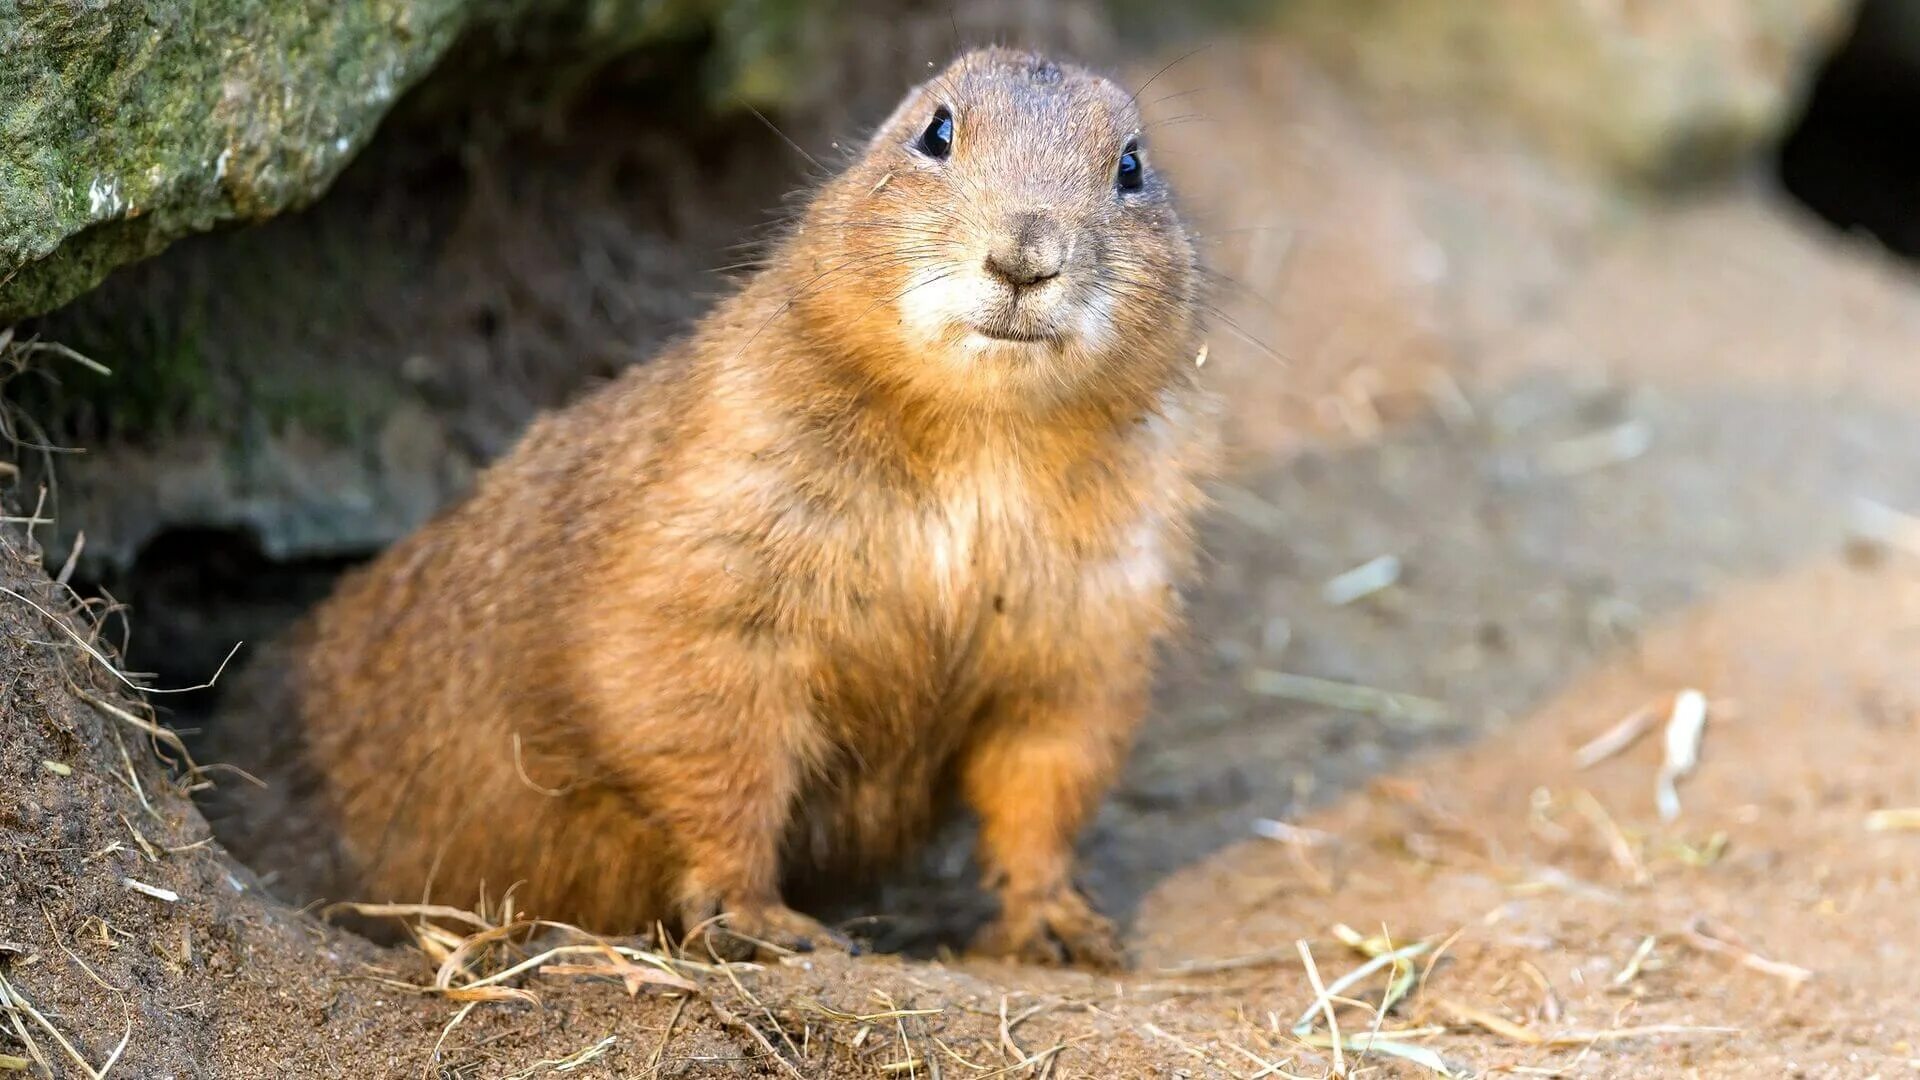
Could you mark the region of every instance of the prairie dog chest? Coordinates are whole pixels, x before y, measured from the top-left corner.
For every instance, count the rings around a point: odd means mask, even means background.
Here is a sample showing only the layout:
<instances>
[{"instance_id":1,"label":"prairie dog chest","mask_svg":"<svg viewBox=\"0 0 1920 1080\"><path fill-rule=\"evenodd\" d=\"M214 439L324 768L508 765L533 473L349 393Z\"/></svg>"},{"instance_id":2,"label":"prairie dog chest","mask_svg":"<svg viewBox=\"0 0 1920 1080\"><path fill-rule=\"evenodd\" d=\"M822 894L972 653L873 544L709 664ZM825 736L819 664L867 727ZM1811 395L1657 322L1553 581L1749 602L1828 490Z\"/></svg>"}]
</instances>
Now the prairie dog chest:
<instances>
[{"instance_id":1,"label":"prairie dog chest","mask_svg":"<svg viewBox=\"0 0 1920 1080\"><path fill-rule=\"evenodd\" d=\"M824 448L804 455L755 457L759 484L714 512L725 517L744 504L768 515L732 532L751 546L726 552L740 607L779 631L826 680L861 696L1018 675L1125 649L1169 629L1179 606L1172 587L1187 576L1192 561L1188 517L1200 500L1187 410L1170 394L1157 408L1084 434L1080 446L1017 444L984 432L979 446L952 453L914 477L882 466L835 461Z\"/></svg>"},{"instance_id":2,"label":"prairie dog chest","mask_svg":"<svg viewBox=\"0 0 1920 1080\"><path fill-rule=\"evenodd\" d=\"M1067 623L1103 610L1156 601L1174 579L1179 529L1175 511L1136 477L1108 476L1075 487L1070 478L1035 476L989 466L959 474L901 508L894 532L899 586L940 626L963 631L977 618L990 617L1012 631L1038 623L1063 632Z\"/></svg>"}]
</instances>

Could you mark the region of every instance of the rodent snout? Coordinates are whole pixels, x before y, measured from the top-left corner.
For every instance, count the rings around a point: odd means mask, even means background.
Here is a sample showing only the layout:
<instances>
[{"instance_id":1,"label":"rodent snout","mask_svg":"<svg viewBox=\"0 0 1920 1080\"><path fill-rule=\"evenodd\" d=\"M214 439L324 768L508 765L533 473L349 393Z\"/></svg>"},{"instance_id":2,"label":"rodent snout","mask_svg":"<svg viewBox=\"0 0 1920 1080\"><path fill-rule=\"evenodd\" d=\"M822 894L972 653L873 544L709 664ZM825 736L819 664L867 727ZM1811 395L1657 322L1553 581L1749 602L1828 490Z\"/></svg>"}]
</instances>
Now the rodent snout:
<instances>
[{"instance_id":1,"label":"rodent snout","mask_svg":"<svg viewBox=\"0 0 1920 1080\"><path fill-rule=\"evenodd\" d=\"M1070 250L1068 236L1053 215L1043 210L1029 210L1009 215L1006 224L995 238L985 258L985 268L989 273L1016 288L1033 286L1058 276L1065 267Z\"/></svg>"}]
</instances>

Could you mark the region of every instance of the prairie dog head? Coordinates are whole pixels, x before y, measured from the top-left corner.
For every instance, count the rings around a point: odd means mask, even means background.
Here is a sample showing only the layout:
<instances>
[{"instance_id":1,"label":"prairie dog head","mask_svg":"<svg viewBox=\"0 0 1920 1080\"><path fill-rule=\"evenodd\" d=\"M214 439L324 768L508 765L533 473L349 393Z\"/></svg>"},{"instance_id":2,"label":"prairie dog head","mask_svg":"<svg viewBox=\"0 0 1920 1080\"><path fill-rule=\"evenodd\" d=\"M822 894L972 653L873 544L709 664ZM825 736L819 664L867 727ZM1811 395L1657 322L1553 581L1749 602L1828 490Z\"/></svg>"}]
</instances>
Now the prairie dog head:
<instances>
[{"instance_id":1,"label":"prairie dog head","mask_svg":"<svg viewBox=\"0 0 1920 1080\"><path fill-rule=\"evenodd\" d=\"M1133 95L1105 77L1031 53L995 48L968 53L907 95L850 168L826 187L802 221L796 251L806 256L794 305L815 338L855 359L863 375L908 393L961 406L1022 409L1081 398L1150 396L1193 352L1198 271L1193 248L1145 141Z\"/></svg>"}]
</instances>

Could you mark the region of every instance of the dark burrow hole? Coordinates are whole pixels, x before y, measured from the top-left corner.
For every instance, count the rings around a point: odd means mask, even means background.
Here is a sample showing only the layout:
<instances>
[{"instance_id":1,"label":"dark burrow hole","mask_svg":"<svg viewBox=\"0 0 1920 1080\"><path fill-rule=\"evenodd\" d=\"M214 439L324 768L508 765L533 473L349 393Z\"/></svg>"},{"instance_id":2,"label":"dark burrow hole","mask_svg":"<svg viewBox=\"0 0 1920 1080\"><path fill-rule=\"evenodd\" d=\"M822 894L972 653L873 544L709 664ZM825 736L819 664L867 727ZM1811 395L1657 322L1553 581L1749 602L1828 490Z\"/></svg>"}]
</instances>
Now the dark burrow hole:
<instances>
[{"instance_id":1,"label":"dark burrow hole","mask_svg":"<svg viewBox=\"0 0 1920 1080\"><path fill-rule=\"evenodd\" d=\"M336 578L367 555L283 560L268 556L250 529L188 528L161 533L143 546L128 568L74 584L83 595L109 596L127 606L124 661L129 670L151 674L153 685L164 688L195 687L208 682L232 653L232 671L249 662L260 647L275 638L329 592ZM225 674L211 687L154 699L167 722L192 741L212 722L227 682Z\"/></svg>"},{"instance_id":2,"label":"dark burrow hole","mask_svg":"<svg viewBox=\"0 0 1920 1080\"><path fill-rule=\"evenodd\" d=\"M1837 228L1871 236L1889 250L1907 258L1920 258L1920 140L1913 137L1920 122L1920 5L1908 0L1865 0L1853 31L1823 66L1813 84L1801 118L1779 148L1778 176L1789 194Z\"/></svg>"}]
</instances>

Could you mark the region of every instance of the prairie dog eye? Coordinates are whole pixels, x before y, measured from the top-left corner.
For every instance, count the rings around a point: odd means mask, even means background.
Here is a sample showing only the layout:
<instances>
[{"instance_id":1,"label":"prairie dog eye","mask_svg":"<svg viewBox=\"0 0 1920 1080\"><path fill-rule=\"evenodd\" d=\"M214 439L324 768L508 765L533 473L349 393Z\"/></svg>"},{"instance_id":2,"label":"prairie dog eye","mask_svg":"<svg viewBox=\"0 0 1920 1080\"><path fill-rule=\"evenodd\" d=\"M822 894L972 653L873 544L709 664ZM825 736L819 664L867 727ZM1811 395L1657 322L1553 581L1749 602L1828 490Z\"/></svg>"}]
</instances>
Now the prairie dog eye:
<instances>
[{"instance_id":1,"label":"prairie dog eye","mask_svg":"<svg viewBox=\"0 0 1920 1080\"><path fill-rule=\"evenodd\" d=\"M1123 192L1139 191L1144 184L1144 165L1137 138L1130 138L1126 143L1119 161L1116 176L1116 186Z\"/></svg>"},{"instance_id":2,"label":"prairie dog eye","mask_svg":"<svg viewBox=\"0 0 1920 1080\"><path fill-rule=\"evenodd\" d=\"M954 130L953 118L950 110L943 105L936 109L931 120L914 144L920 152L934 159L945 159L950 155Z\"/></svg>"}]
</instances>

